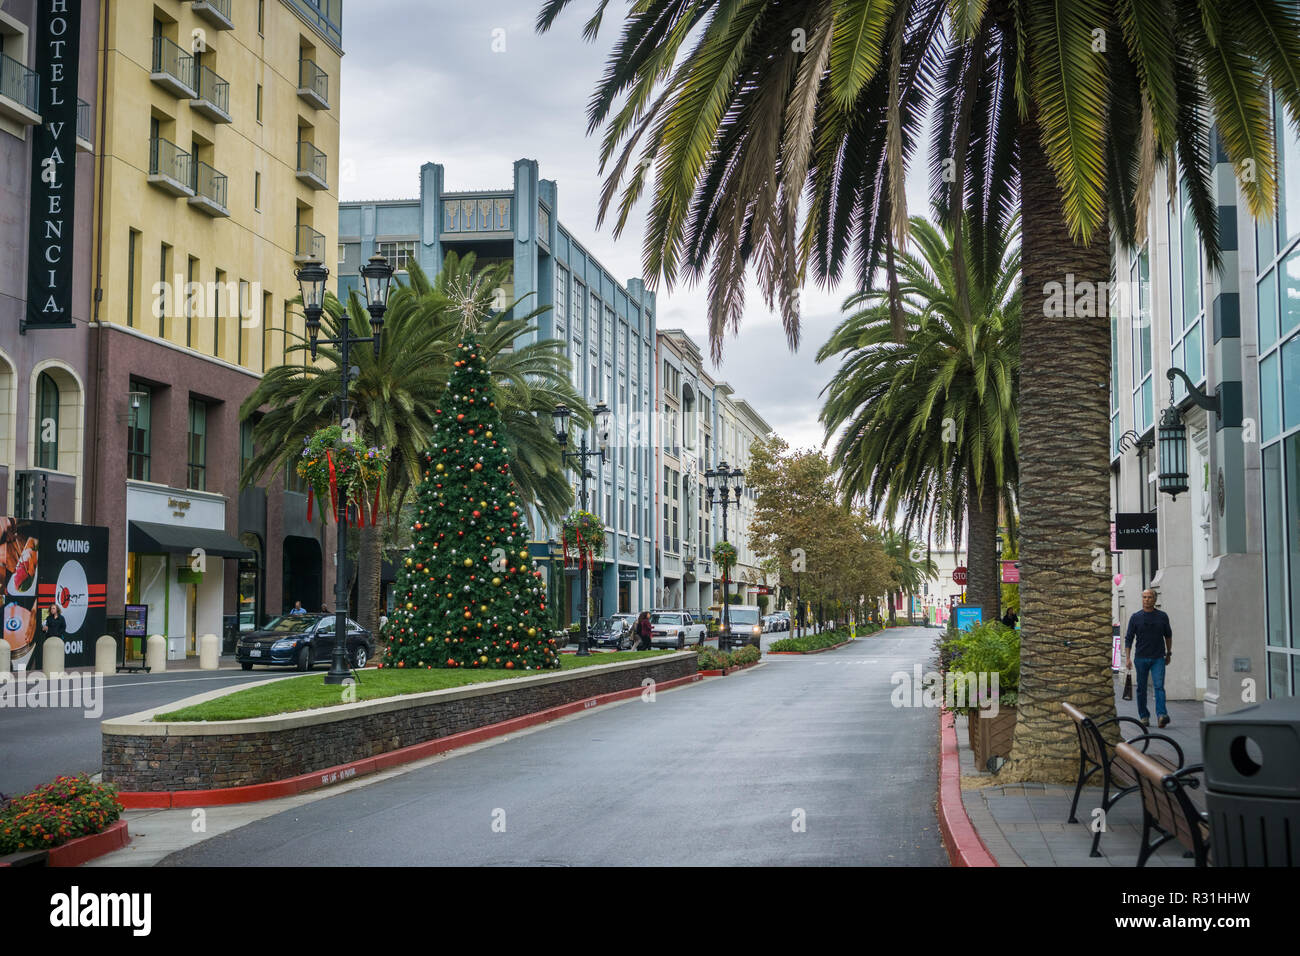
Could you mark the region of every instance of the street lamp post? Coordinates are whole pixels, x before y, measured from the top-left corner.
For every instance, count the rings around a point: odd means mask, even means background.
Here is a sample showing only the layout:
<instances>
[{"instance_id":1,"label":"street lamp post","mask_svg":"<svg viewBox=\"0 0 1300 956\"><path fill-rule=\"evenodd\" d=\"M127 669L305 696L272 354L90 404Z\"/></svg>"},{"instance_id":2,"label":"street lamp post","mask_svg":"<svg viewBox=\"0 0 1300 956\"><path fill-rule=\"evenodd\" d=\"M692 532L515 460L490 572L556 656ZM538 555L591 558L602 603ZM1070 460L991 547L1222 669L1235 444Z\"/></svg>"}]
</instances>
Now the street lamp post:
<instances>
[{"instance_id":1,"label":"street lamp post","mask_svg":"<svg viewBox=\"0 0 1300 956\"><path fill-rule=\"evenodd\" d=\"M562 461L568 463L570 459L576 461L580 476L580 493L583 509L587 511L587 480L596 476L587 469L587 457L598 457L603 464L606 459L610 410L603 401L593 409L598 438L597 449L588 450L586 433L581 438L578 451L562 450ZM577 656L590 656L588 637L588 569L579 567L580 590L579 645ZM552 413L556 440L562 449L568 449L568 422L573 412L566 405L558 405Z\"/></svg>"},{"instance_id":2,"label":"street lamp post","mask_svg":"<svg viewBox=\"0 0 1300 956\"><path fill-rule=\"evenodd\" d=\"M361 270L366 307L370 315L371 337L357 337L352 334L348 313L344 311L340 337L322 339L326 344L338 346L341 352L339 410L340 424L345 424L348 418L347 392L351 369L349 356L351 344L373 343L375 357L379 356L381 332L394 270L384 257L375 254ZM335 636L330 670L325 676L325 684L342 684L349 675L346 659L347 618L346 531L347 502L341 495L335 505L337 530L335 604ZM312 359L316 358L326 282L330 271L318 261L310 260L297 270Z\"/></svg>"},{"instance_id":3,"label":"street lamp post","mask_svg":"<svg viewBox=\"0 0 1300 956\"><path fill-rule=\"evenodd\" d=\"M743 472L739 469L730 470L726 462L722 460L717 468L705 471L706 487L706 501L711 510L715 504L715 495L719 500L723 514L723 542L727 542L728 534L727 519L731 493L734 489L736 507L739 507L741 496L743 492ZM723 580L724 588L723 601L722 628L719 635L719 651L730 649L729 592L729 565L723 561Z\"/></svg>"}]
</instances>

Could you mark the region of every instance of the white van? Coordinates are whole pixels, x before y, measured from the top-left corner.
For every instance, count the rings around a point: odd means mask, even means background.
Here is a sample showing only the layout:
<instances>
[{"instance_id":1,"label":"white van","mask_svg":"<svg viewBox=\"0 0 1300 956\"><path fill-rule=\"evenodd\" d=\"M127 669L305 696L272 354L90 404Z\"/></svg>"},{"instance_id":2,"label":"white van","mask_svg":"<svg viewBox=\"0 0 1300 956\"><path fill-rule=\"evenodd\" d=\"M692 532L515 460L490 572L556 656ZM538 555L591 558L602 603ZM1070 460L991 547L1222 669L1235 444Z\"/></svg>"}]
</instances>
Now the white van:
<instances>
[{"instance_id":1,"label":"white van","mask_svg":"<svg viewBox=\"0 0 1300 956\"><path fill-rule=\"evenodd\" d=\"M757 605L730 605L726 611L730 626L728 642L733 649L749 643L759 648L763 629L763 624L761 610Z\"/></svg>"}]
</instances>

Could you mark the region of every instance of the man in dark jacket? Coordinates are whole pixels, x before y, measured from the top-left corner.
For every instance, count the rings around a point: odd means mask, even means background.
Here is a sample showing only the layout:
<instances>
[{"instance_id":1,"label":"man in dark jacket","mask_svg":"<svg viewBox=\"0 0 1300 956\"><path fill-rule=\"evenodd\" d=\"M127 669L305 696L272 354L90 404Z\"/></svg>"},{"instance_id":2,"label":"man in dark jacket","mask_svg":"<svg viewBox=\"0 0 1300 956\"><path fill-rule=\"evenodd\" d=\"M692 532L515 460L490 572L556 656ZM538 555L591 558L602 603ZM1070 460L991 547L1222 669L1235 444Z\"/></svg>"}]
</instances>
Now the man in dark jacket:
<instances>
[{"instance_id":1,"label":"man in dark jacket","mask_svg":"<svg viewBox=\"0 0 1300 956\"><path fill-rule=\"evenodd\" d=\"M1167 712L1164 684L1165 670L1171 659L1172 632L1169 618L1166 613L1155 608L1156 593L1148 588L1142 595L1143 609L1134 613L1130 618L1126 635L1126 668L1136 665L1138 714L1142 724L1149 726L1149 711L1147 705L1147 676L1151 676L1154 687L1155 703L1159 727L1164 728L1171 722ZM1136 640L1136 653L1133 647Z\"/></svg>"}]
</instances>

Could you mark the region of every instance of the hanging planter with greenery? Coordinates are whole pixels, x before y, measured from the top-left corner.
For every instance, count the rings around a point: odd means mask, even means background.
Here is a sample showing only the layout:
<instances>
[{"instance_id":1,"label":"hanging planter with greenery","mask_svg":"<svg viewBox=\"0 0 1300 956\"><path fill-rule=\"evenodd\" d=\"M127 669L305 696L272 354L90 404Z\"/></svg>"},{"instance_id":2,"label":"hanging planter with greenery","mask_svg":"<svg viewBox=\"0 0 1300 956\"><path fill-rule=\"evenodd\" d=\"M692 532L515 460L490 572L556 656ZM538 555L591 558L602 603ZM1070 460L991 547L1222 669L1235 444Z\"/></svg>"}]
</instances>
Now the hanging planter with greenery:
<instances>
[{"instance_id":1,"label":"hanging planter with greenery","mask_svg":"<svg viewBox=\"0 0 1300 956\"><path fill-rule=\"evenodd\" d=\"M592 513L582 510L575 510L565 517L562 524L562 544L564 551L566 567L569 566L571 550L574 555L574 560L579 568L591 563L592 559L603 554L605 534L603 521Z\"/></svg>"},{"instance_id":2,"label":"hanging planter with greenery","mask_svg":"<svg viewBox=\"0 0 1300 956\"><path fill-rule=\"evenodd\" d=\"M713 553L714 561L723 569L734 567L736 563L738 554L736 548L728 542L724 541L718 543L714 546Z\"/></svg>"},{"instance_id":3,"label":"hanging planter with greenery","mask_svg":"<svg viewBox=\"0 0 1300 956\"><path fill-rule=\"evenodd\" d=\"M315 432L305 443L295 470L309 485L308 520L312 520L313 498L322 501L322 520L328 523L329 517L323 505L327 500L337 522L340 497L346 506L356 506L359 526L365 526L368 509L372 526L377 519L380 506L380 489L390 461L390 455L385 447L367 447L354 433L349 440L341 426L331 425Z\"/></svg>"}]
</instances>

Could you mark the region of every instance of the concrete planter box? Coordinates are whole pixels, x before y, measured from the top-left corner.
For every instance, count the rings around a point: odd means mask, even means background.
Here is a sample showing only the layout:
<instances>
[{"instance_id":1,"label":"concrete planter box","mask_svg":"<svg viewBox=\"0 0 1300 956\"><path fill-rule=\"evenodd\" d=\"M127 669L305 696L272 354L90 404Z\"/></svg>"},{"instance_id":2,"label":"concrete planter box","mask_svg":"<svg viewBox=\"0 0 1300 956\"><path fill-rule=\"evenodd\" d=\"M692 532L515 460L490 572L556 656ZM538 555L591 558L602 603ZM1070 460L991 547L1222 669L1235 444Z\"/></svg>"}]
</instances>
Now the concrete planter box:
<instances>
[{"instance_id":1,"label":"concrete planter box","mask_svg":"<svg viewBox=\"0 0 1300 956\"><path fill-rule=\"evenodd\" d=\"M996 716L982 718L978 709L968 710L968 738L970 747L973 753L976 766L980 771L986 770L988 759L995 756L1009 759L1017 716L1016 708L1001 706Z\"/></svg>"},{"instance_id":2,"label":"concrete planter box","mask_svg":"<svg viewBox=\"0 0 1300 956\"><path fill-rule=\"evenodd\" d=\"M544 673L506 680L260 718L220 722L154 722L153 715L210 700L230 692L227 688L121 718L101 722L103 781L134 793L224 789L272 782L379 756L393 751L617 691L641 687L646 677L660 684L697 674L697 654L688 650L656 658L597 665L570 671Z\"/></svg>"}]
</instances>

